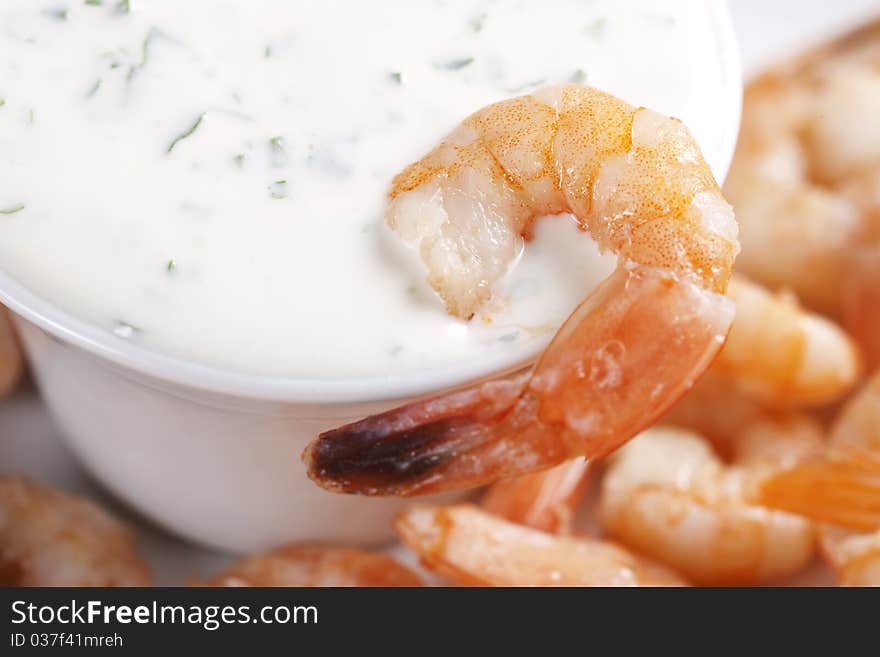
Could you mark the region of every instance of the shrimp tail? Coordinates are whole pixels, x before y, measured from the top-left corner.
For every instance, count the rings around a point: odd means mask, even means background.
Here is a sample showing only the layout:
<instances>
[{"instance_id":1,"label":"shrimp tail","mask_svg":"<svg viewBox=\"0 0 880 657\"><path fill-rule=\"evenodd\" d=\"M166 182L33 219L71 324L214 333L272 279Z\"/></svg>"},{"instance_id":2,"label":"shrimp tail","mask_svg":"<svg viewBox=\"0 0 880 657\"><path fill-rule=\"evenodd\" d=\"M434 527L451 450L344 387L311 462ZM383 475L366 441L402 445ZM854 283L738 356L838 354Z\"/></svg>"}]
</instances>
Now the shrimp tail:
<instances>
[{"instance_id":1,"label":"shrimp tail","mask_svg":"<svg viewBox=\"0 0 880 657\"><path fill-rule=\"evenodd\" d=\"M824 458L806 461L789 469L783 470L763 482L759 491L759 502L766 506L802 515L817 521L839 525L863 531L875 531L880 529L880 456L868 450L847 446L836 449Z\"/></svg>"},{"instance_id":2,"label":"shrimp tail","mask_svg":"<svg viewBox=\"0 0 880 657\"><path fill-rule=\"evenodd\" d=\"M320 435L302 454L311 478L323 488L342 493L409 496L478 486L506 477L547 469L577 455L592 459L607 455L651 423L692 387L722 346L733 317L733 306L725 297L657 268L621 266L572 313L532 371L405 406Z\"/></svg>"}]
</instances>

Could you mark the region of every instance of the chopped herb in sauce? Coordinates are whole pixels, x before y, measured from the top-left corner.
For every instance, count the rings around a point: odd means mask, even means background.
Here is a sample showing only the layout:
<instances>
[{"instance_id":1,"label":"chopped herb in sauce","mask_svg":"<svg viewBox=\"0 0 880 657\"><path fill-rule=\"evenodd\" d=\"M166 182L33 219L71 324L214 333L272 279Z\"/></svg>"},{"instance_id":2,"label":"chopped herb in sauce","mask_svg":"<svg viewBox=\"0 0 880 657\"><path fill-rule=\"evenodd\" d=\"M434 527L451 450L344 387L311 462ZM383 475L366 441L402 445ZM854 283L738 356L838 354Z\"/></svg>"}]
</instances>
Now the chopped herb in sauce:
<instances>
[{"instance_id":1,"label":"chopped herb in sauce","mask_svg":"<svg viewBox=\"0 0 880 657\"><path fill-rule=\"evenodd\" d=\"M206 114L202 113L189 128L175 138L168 146L167 151L170 154L179 143L193 135L200 126Z\"/></svg>"},{"instance_id":2,"label":"chopped herb in sauce","mask_svg":"<svg viewBox=\"0 0 880 657\"><path fill-rule=\"evenodd\" d=\"M246 162L247 158L246 154L242 153L238 153L233 157L233 161L238 168L243 168Z\"/></svg>"},{"instance_id":3,"label":"chopped herb in sauce","mask_svg":"<svg viewBox=\"0 0 880 657\"><path fill-rule=\"evenodd\" d=\"M438 62L434 64L434 67L441 70L456 71L461 70L471 65L474 61L474 57L469 57L465 58L455 59L442 62Z\"/></svg>"},{"instance_id":4,"label":"chopped herb in sauce","mask_svg":"<svg viewBox=\"0 0 880 657\"><path fill-rule=\"evenodd\" d=\"M287 155L285 142L282 136L274 136L269 141L271 157L271 162L273 167L282 167L286 165L288 160Z\"/></svg>"},{"instance_id":5,"label":"chopped herb in sauce","mask_svg":"<svg viewBox=\"0 0 880 657\"><path fill-rule=\"evenodd\" d=\"M98 78L87 93L86 92L85 98L88 99L93 97L97 94L101 87L102 83L102 78Z\"/></svg>"},{"instance_id":6,"label":"chopped herb in sauce","mask_svg":"<svg viewBox=\"0 0 880 657\"><path fill-rule=\"evenodd\" d=\"M88 6L102 6L103 2L103 0L84 0L84 4Z\"/></svg>"},{"instance_id":7,"label":"chopped herb in sauce","mask_svg":"<svg viewBox=\"0 0 880 657\"><path fill-rule=\"evenodd\" d=\"M487 19L487 14L483 13L470 21L470 26L472 30L476 33L481 32L485 27Z\"/></svg>"},{"instance_id":8,"label":"chopped herb in sauce","mask_svg":"<svg viewBox=\"0 0 880 657\"><path fill-rule=\"evenodd\" d=\"M588 77L587 73L581 69L577 69L572 75L569 79L569 82L576 84L583 84L587 81Z\"/></svg>"},{"instance_id":9,"label":"chopped herb in sauce","mask_svg":"<svg viewBox=\"0 0 880 657\"><path fill-rule=\"evenodd\" d=\"M154 39L165 35L155 27L150 29L142 44L141 51L141 58L139 62L130 67L127 76L127 80L130 81L148 64L150 57L150 52Z\"/></svg>"},{"instance_id":10,"label":"chopped herb in sauce","mask_svg":"<svg viewBox=\"0 0 880 657\"><path fill-rule=\"evenodd\" d=\"M167 262L166 266L166 270L168 273L172 273L176 271L177 267L176 260L172 259Z\"/></svg>"},{"instance_id":11,"label":"chopped herb in sauce","mask_svg":"<svg viewBox=\"0 0 880 657\"><path fill-rule=\"evenodd\" d=\"M132 10L132 0L120 0L116 5L116 11L120 13L130 14Z\"/></svg>"},{"instance_id":12,"label":"chopped herb in sauce","mask_svg":"<svg viewBox=\"0 0 880 657\"><path fill-rule=\"evenodd\" d=\"M0 215L11 215L19 212L25 209L26 206L23 204L19 204L6 208L0 208Z\"/></svg>"},{"instance_id":13,"label":"chopped herb in sauce","mask_svg":"<svg viewBox=\"0 0 880 657\"><path fill-rule=\"evenodd\" d=\"M532 81L515 88L508 89L509 93L514 94L518 94L523 93L529 90L532 90L546 83L548 79L544 78L543 79Z\"/></svg>"},{"instance_id":14,"label":"chopped herb in sauce","mask_svg":"<svg viewBox=\"0 0 880 657\"><path fill-rule=\"evenodd\" d=\"M279 180L274 182L268 187L270 195L273 199L285 199L288 195L288 184L286 180Z\"/></svg>"},{"instance_id":15,"label":"chopped herb in sauce","mask_svg":"<svg viewBox=\"0 0 880 657\"><path fill-rule=\"evenodd\" d=\"M35 113L33 109L29 109L27 115L27 121L29 125L34 125L35 123Z\"/></svg>"},{"instance_id":16,"label":"chopped herb in sauce","mask_svg":"<svg viewBox=\"0 0 880 657\"><path fill-rule=\"evenodd\" d=\"M1 98L0 99L0 107L1 107L5 106L6 102L5 99Z\"/></svg>"},{"instance_id":17,"label":"chopped herb in sauce","mask_svg":"<svg viewBox=\"0 0 880 657\"><path fill-rule=\"evenodd\" d=\"M591 37L597 39L603 36L606 30L608 22L606 18L600 18L587 25L584 32Z\"/></svg>"},{"instance_id":18,"label":"chopped herb in sauce","mask_svg":"<svg viewBox=\"0 0 880 657\"><path fill-rule=\"evenodd\" d=\"M273 55L273 49L271 45L267 45L266 47L265 45L263 56L264 54L264 58L271 58Z\"/></svg>"},{"instance_id":19,"label":"chopped herb in sauce","mask_svg":"<svg viewBox=\"0 0 880 657\"><path fill-rule=\"evenodd\" d=\"M51 9L46 11L46 14L51 18L58 21L67 21L69 17L69 12L67 8L60 8L56 9Z\"/></svg>"},{"instance_id":20,"label":"chopped herb in sauce","mask_svg":"<svg viewBox=\"0 0 880 657\"><path fill-rule=\"evenodd\" d=\"M399 86L403 84L403 77L401 72L393 72L389 74L389 79L395 84Z\"/></svg>"}]
</instances>

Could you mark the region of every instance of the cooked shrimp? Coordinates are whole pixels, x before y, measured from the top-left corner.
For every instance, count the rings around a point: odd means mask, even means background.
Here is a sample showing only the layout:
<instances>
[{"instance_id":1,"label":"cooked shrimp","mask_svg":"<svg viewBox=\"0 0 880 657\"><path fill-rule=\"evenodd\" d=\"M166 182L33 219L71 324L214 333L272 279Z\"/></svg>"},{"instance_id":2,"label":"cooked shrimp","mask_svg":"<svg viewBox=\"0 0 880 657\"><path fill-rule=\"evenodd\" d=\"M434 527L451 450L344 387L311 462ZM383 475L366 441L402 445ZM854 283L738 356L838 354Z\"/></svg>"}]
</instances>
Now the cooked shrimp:
<instances>
[{"instance_id":1,"label":"cooked shrimp","mask_svg":"<svg viewBox=\"0 0 880 657\"><path fill-rule=\"evenodd\" d=\"M24 369L21 351L8 312L4 307L0 306L0 397L7 395L13 390L20 379Z\"/></svg>"},{"instance_id":2,"label":"cooked shrimp","mask_svg":"<svg viewBox=\"0 0 880 657\"><path fill-rule=\"evenodd\" d=\"M559 537L511 523L468 505L444 507L415 506L399 515L396 526L402 538L420 557L426 567L462 586L681 586L686 584L671 571L640 558L611 543L587 538Z\"/></svg>"},{"instance_id":3,"label":"cooked shrimp","mask_svg":"<svg viewBox=\"0 0 880 657\"><path fill-rule=\"evenodd\" d=\"M390 557L383 554L372 553L357 549L290 545L266 554L251 556L238 561L223 572L207 581L202 585L220 587L419 587L424 585L420 577Z\"/></svg>"},{"instance_id":4,"label":"cooked shrimp","mask_svg":"<svg viewBox=\"0 0 880 657\"><path fill-rule=\"evenodd\" d=\"M693 429L708 439L724 454L745 425L768 416L786 415L801 407L838 401L855 386L861 371L861 361L856 345L848 335L834 323L816 314L804 310L790 293L773 293L735 274L731 279L728 296L736 302L736 316L727 343L705 375L660 421L665 424Z\"/></svg>"},{"instance_id":5,"label":"cooked shrimp","mask_svg":"<svg viewBox=\"0 0 880 657\"><path fill-rule=\"evenodd\" d=\"M582 458L575 458L551 469L495 482L484 495L481 504L486 511L516 523L553 534L570 534L573 530L573 525L577 508L586 491L589 462Z\"/></svg>"},{"instance_id":6,"label":"cooked shrimp","mask_svg":"<svg viewBox=\"0 0 880 657\"><path fill-rule=\"evenodd\" d=\"M870 533L859 533L832 526L825 526L820 533L820 542L824 556L836 573L840 585L860 587L880 587L880 530Z\"/></svg>"},{"instance_id":7,"label":"cooked shrimp","mask_svg":"<svg viewBox=\"0 0 880 657\"><path fill-rule=\"evenodd\" d=\"M797 572L809 562L814 553L816 537L812 523L798 516L764 508L750 501L751 489L769 469L780 467L776 460L780 450L789 458L799 458L819 447L808 436L795 433L785 450L775 446L774 451L756 451L761 442L752 442L740 465L725 466L701 437L681 429L649 429L613 456L601 486L599 517L603 527L617 541L673 568L696 583L704 585L751 585Z\"/></svg>"},{"instance_id":8,"label":"cooked shrimp","mask_svg":"<svg viewBox=\"0 0 880 657\"><path fill-rule=\"evenodd\" d=\"M132 532L118 521L90 502L16 476L1 476L0 481L0 584L7 586L145 586L150 584L149 568L136 552Z\"/></svg>"},{"instance_id":9,"label":"cooked shrimp","mask_svg":"<svg viewBox=\"0 0 880 657\"><path fill-rule=\"evenodd\" d=\"M828 451L822 458L810 459L778 474L764 482L761 488L761 502L774 508L789 510L824 522L836 524L864 531L880 530L880 371L878 371L860 392L848 402L834 426Z\"/></svg>"},{"instance_id":10,"label":"cooked shrimp","mask_svg":"<svg viewBox=\"0 0 880 657\"><path fill-rule=\"evenodd\" d=\"M845 286L843 292L843 324L862 347L866 361L872 368L880 366L880 244L872 246L866 246L854 251L845 278Z\"/></svg>"},{"instance_id":11,"label":"cooked shrimp","mask_svg":"<svg viewBox=\"0 0 880 657\"><path fill-rule=\"evenodd\" d=\"M847 280L853 250L866 243L880 245L877 227L880 210L880 131L876 117L880 115L880 22L875 22L754 81L746 90L740 141L724 190L737 211L743 248L737 267L770 288L791 287L808 306L835 317L841 317L841 291Z\"/></svg>"},{"instance_id":12,"label":"cooked shrimp","mask_svg":"<svg viewBox=\"0 0 880 657\"><path fill-rule=\"evenodd\" d=\"M417 243L431 283L451 314L467 319L489 299L496 284L509 267L536 217L571 212L602 248L619 254L619 267L574 311L531 371L403 407L321 435L302 455L312 478L323 487L336 491L378 495L410 495L467 487L548 468L579 455L594 459L608 454L652 422L691 386L719 350L732 320L732 305L723 295L738 247L736 222L694 140L682 124L588 87L567 84L491 105L470 117L432 152L397 176L391 189L387 223L404 239Z\"/></svg>"}]
</instances>

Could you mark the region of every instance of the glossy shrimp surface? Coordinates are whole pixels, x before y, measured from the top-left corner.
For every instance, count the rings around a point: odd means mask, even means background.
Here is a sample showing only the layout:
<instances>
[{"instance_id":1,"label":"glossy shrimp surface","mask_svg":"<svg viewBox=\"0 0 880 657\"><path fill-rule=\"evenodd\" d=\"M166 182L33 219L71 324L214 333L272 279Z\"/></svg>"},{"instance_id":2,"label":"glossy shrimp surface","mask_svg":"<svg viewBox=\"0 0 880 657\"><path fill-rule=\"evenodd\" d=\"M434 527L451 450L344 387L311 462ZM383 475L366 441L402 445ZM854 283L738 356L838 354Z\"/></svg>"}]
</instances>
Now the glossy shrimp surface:
<instances>
[{"instance_id":1,"label":"glossy shrimp surface","mask_svg":"<svg viewBox=\"0 0 880 657\"><path fill-rule=\"evenodd\" d=\"M202 584L206 586L225 587L419 587L424 585L419 576L390 557L357 549L291 545L266 554L251 556L238 561L223 572Z\"/></svg>"},{"instance_id":2,"label":"glossy shrimp surface","mask_svg":"<svg viewBox=\"0 0 880 657\"><path fill-rule=\"evenodd\" d=\"M511 523L469 505L444 507L416 506L400 515L396 526L404 542L418 554L426 567L462 586L681 586L686 583L671 571L634 555L612 543L587 538L559 537Z\"/></svg>"},{"instance_id":3,"label":"glossy shrimp surface","mask_svg":"<svg viewBox=\"0 0 880 657\"><path fill-rule=\"evenodd\" d=\"M12 323L9 313L4 307L0 306L0 397L7 395L13 390L20 379L24 369L24 362L18 340L13 330Z\"/></svg>"},{"instance_id":4,"label":"glossy shrimp surface","mask_svg":"<svg viewBox=\"0 0 880 657\"><path fill-rule=\"evenodd\" d=\"M388 223L402 238L415 244L427 269L429 281L451 314L467 319L490 298L496 284L510 266L536 217L571 212L602 248L618 254L618 268L569 316L533 370L400 408L321 435L303 454L313 480L334 491L381 495L411 495L467 487L548 468L579 455L594 459L608 454L653 421L691 386L719 350L732 320L732 305L723 295L738 246L736 222L696 144L683 124L586 86L567 85L491 105L473 115L429 154L396 177L390 195Z\"/></svg>"},{"instance_id":5,"label":"glossy shrimp surface","mask_svg":"<svg viewBox=\"0 0 880 657\"><path fill-rule=\"evenodd\" d=\"M132 532L111 516L90 502L16 476L1 476L0 481L0 583L6 586L145 586L150 584L149 568L136 552Z\"/></svg>"},{"instance_id":6,"label":"glossy shrimp surface","mask_svg":"<svg viewBox=\"0 0 880 657\"><path fill-rule=\"evenodd\" d=\"M734 466L724 464L705 441L695 434L671 428L647 430L613 456L601 487L599 516L605 530L618 541L677 570L695 583L706 585L752 585L797 572L809 562L814 553L816 535L812 523L798 516L761 507L751 501L751 490L767 471L780 465L778 451L763 452L760 440L751 440L748 448ZM800 458L805 450L812 451L818 447L811 438L781 432L792 443L780 449L787 457Z\"/></svg>"},{"instance_id":7,"label":"glossy shrimp surface","mask_svg":"<svg viewBox=\"0 0 880 657\"><path fill-rule=\"evenodd\" d=\"M868 533L856 532L833 526L824 526L820 532L820 543L823 554L837 575L838 583L842 586L865 587L880 587L880 530Z\"/></svg>"},{"instance_id":8,"label":"glossy shrimp surface","mask_svg":"<svg viewBox=\"0 0 880 657\"><path fill-rule=\"evenodd\" d=\"M553 534L572 534L576 511L586 491L589 462L582 458L576 458L550 469L496 482L484 494L481 505L488 512L516 523Z\"/></svg>"}]
</instances>

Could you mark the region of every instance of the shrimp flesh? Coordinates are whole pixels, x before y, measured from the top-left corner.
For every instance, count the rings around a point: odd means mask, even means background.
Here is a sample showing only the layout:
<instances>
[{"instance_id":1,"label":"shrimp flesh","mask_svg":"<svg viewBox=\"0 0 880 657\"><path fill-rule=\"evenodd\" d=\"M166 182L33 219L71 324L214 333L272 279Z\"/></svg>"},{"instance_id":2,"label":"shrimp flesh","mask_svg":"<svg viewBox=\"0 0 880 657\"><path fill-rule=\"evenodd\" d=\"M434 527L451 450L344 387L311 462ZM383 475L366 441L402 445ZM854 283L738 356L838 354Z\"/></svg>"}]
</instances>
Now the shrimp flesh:
<instances>
[{"instance_id":1,"label":"shrimp flesh","mask_svg":"<svg viewBox=\"0 0 880 657\"><path fill-rule=\"evenodd\" d=\"M740 140L724 191L735 207L740 225L743 250L736 267L770 288L789 287L810 307L832 317L842 317L842 289L848 285L854 251L868 244L872 271L880 269L880 172L880 27L879 20L804 55L793 62L758 78L746 89ZM880 332L880 323L874 323L874 333Z\"/></svg>"},{"instance_id":2,"label":"shrimp flesh","mask_svg":"<svg viewBox=\"0 0 880 657\"><path fill-rule=\"evenodd\" d=\"M764 508L751 502L751 489L764 473L777 467L776 453L757 450L761 443L753 441L747 458L734 466L726 466L699 435L672 428L649 429L613 455L601 486L599 518L608 534L626 546L673 568L695 583L703 585L751 585L797 572L811 560L815 550L816 534L812 523L796 515ZM795 433L793 444L781 450L795 459L818 446Z\"/></svg>"},{"instance_id":3,"label":"shrimp flesh","mask_svg":"<svg viewBox=\"0 0 880 657\"><path fill-rule=\"evenodd\" d=\"M403 239L417 243L430 282L452 315L467 319L490 298L494 287L511 264L536 217L571 212L602 248L618 254L618 268L569 316L533 370L416 403L322 434L302 455L313 480L333 491L378 495L410 495L469 487L548 468L577 456L596 459L610 453L658 417L694 383L721 347L733 317L732 305L723 295L738 247L736 222L693 138L682 123L588 87L567 84L488 106L470 117L429 154L394 178L387 222Z\"/></svg>"},{"instance_id":4,"label":"shrimp flesh","mask_svg":"<svg viewBox=\"0 0 880 657\"><path fill-rule=\"evenodd\" d=\"M24 369L24 363L20 347L14 331L9 313L4 307L0 306L0 397L6 396L13 390L20 379Z\"/></svg>"},{"instance_id":5,"label":"shrimp flesh","mask_svg":"<svg viewBox=\"0 0 880 657\"><path fill-rule=\"evenodd\" d=\"M216 587L420 587L425 585L419 576L390 557L383 554L372 553L357 549L291 545L266 554L250 556L239 561L201 585Z\"/></svg>"},{"instance_id":6,"label":"shrimp flesh","mask_svg":"<svg viewBox=\"0 0 880 657\"><path fill-rule=\"evenodd\" d=\"M824 556L837 574L839 584L843 586L864 587L880 587L880 530L870 533L861 533L849 531L838 527L827 526L820 529L820 543Z\"/></svg>"},{"instance_id":7,"label":"shrimp flesh","mask_svg":"<svg viewBox=\"0 0 880 657\"><path fill-rule=\"evenodd\" d=\"M764 482L761 488L761 501L768 506L801 514L819 521L870 532L880 529L880 371L877 371L859 393L847 403L832 429L830 444L826 453L820 457L807 460L781 472Z\"/></svg>"},{"instance_id":8,"label":"shrimp flesh","mask_svg":"<svg viewBox=\"0 0 880 657\"><path fill-rule=\"evenodd\" d=\"M396 526L402 538L420 557L427 568L462 586L547 586L570 587L605 586L682 586L686 583L669 570L638 557L611 543L587 538L560 537L511 523L469 505L443 507L416 506L400 514Z\"/></svg>"},{"instance_id":9,"label":"shrimp flesh","mask_svg":"<svg viewBox=\"0 0 880 657\"><path fill-rule=\"evenodd\" d=\"M16 476L1 476L0 481L0 584L8 586L146 586L150 584L149 568L136 552L132 532L118 521L90 502Z\"/></svg>"},{"instance_id":10,"label":"shrimp flesh","mask_svg":"<svg viewBox=\"0 0 880 657\"><path fill-rule=\"evenodd\" d=\"M586 491L589 462L582 458L575 458L548 470L528 474L494 483L483 496L481 506L490 513L516 523L553 534L571 534L577 509Z\"/></svg>"}]
</instances>

